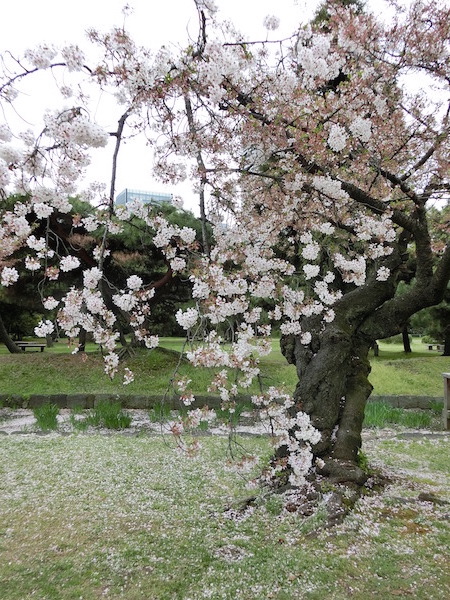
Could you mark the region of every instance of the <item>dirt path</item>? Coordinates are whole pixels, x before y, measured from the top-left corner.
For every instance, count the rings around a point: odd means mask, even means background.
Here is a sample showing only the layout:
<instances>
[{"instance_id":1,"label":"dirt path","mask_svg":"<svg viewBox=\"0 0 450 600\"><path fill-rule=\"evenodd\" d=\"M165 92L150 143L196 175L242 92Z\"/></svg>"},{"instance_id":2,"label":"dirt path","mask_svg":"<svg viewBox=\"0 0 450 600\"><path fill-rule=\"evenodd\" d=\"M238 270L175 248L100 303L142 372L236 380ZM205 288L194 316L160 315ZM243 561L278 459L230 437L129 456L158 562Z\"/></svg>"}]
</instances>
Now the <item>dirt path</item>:
<instances>
[{"instance_id":1,"label":"dirt path","mask_svg":"<svg viewBox=\"0 0 450 600\"><path fill-rule=\"evenodd\" d=\"M32 410L1 408L0 413L0 435L42 435L43 433L37 425ZM433 439L450 438L450 431L413 430L402 427L394 427L379 429L363 429L363 444L369 444L378 440L394 438L403 439L412 439L416 438ZM114 430L115 433L126 435L136 435L144 433L154 434L168 433L169 429L168 425L152 422L148 410L129 409L125 411L133 418L130 427L120 430ZM252 420L251 416L246 415L242 423L235 430L244 435L268 435L269 431L267 426L263 423ZM74 432L75 430L71 422L72 411L68 409L62 409L58 416L58 429L50 433L54 435L66 435ZM226 426L217 426L213 424L208 430L207 434L222 435L228 434L229 430ZM112 430L98 427L89 427L82 433L89 434L111 434Z\"/></svg>"}]
</instances>

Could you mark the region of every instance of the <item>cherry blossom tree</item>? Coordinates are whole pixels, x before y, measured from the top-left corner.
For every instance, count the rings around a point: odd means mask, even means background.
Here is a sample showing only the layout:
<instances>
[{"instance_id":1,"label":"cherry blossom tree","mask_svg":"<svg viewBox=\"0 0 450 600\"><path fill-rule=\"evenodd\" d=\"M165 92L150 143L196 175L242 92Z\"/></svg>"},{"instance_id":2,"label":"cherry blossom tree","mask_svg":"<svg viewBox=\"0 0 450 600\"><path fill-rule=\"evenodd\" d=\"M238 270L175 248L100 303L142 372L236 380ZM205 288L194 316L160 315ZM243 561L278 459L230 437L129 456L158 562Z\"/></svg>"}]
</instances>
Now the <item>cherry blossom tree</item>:
<instances>
[{"instance_id":1,"label":"cherry blossom tree","mask_svg":"<svg viewBox=\"0 0 450 600\"><path fill-rule=\"evenodd\" d=\"M364 408L370 393L368 351L375 341L401 332L408 319L420 309L440 302L450 277L450 246L435 238L429 224L428 206L441 207L449 202L449 105L448 101L450 9L436 2L416 0L406 12L393 2L397 16L387 25L351 3L327 2L326 17L299 26L288 39L276 39L277 19L269 15L264 22L267 33L258 40L247 40L229 23L220 22L213 0L195 0L199 21L199 38L176 53L163 48L155 54L135 45L124 29L88 33L101 58L91 67L78 46L58 50L46 45L28 52L22 60L4 56L4 76L0 96L6 108L16 102L22 80L44 69L67 74L59 90L68 97L67 78L73 72L78 89L90 86L110 95L119 107L118 129L109 134L91 119L85 93L71 97L77 104L47 113L41 135L11 133L7 124L1 127L0 182L30 198L2 214L2 285L14 283L19 273L7 260L17 247L28 245L32 259L45 267L48 254L45 238L35 241L25 214L31 211L44 220L55 210L68 211L67 198L87 164L90 150L106 145L110 136L116 140L110 194L103 193L104 210L87 225L103 230L95 266L84 271L84 292L70 291L61 305L58 322L72 336L83 326L107 350L106 371L112 375L117 367L115 317L100 294L104 281L103 264L109 236L120 229L121 223L135 214L155 230L153 242L164 253L173 270L186 272L191 279L196 306L177 313L177 321L187 330L201 326L209 332L204 344L187 353L192 364L223 367L212 385L227 408L260 372L260 357L270 352L271 325L262 325L262 302L273 304L268 318L281 327L283 355L297 367L298 381L294 394L272 387L253 397L254 404L270 419L275 437L275 456L266 478L298 487L315 474L341 484L362 485L367 476L358 464ZM121 141L126 132L145 134L153 150L155 175L170 183L189 177L196 182L202 216L213 224L213 243L205 243L201 253L191 229L173 226L136 203L121 209L114 206L114 175ZM129 277L126 288L114 296L116 305L129 312L137 335L151 349L158 339L141 327L153 290L138 277ZM226 346L214 329L229 318L237 318L239 325L234 342ZM47 278L57 277L57 271L76 267L73 260L63 259L58 268L44 271ZM184 429L182 421L172 428L177 435ZM184 381L185 398L193 398Z\"/></svg>"}]
</instances>

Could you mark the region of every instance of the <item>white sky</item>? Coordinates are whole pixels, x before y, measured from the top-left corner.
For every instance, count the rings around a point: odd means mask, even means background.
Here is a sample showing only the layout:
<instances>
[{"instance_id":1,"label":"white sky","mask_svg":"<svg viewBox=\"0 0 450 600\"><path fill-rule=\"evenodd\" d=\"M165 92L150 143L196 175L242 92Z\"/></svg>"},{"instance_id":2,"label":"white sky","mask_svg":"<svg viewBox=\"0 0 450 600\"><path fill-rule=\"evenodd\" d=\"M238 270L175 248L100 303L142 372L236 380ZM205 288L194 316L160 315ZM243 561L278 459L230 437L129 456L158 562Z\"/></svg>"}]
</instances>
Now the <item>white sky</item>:
<instances>
[{"instance_id":1,"label":"white sky","mask_svg":"<svg viewBox=\"0 0 450 600\"><path fill-rule=\"evenodd\" d=\"M79 0L75 3L67 0L10 0L5 8L6 0L2 0L3 10L0 14L0 51L9 50L16 54L41 42L51 42L57 45L66 42L77 43L82 47L86 47L84 32L92 26L106 32L110 27L124 24L122 10L127 0ZM197 14L192 0L128 0L128 4L133 8L133 13L127 17L126 26L138 43L155 49L164 44L185 44L189 35L195 40L197 36ZM262 25L265 15L276 14L281 20L280 28L272 34L275 38L290 34L299 21L305 22L310 18L318 4L319 0L215 0L220 10L220 15L233 21L237 28L253 39L265 39L266 32ZM183 195L186 207L196 211L196 200L188 183L176 189L168 188L153 179L151 172L151 157L143 146L130 146L120 155L116 192L120 192L125 187L144 190L173 192ZM109 189L110 169L110 156L94 159L88 175L90 179L106 182ZM370 0L369 4L378 9L383 0ZM44 92L42 103L43 109L46 100Z\"/></svg>"}]
</instances>

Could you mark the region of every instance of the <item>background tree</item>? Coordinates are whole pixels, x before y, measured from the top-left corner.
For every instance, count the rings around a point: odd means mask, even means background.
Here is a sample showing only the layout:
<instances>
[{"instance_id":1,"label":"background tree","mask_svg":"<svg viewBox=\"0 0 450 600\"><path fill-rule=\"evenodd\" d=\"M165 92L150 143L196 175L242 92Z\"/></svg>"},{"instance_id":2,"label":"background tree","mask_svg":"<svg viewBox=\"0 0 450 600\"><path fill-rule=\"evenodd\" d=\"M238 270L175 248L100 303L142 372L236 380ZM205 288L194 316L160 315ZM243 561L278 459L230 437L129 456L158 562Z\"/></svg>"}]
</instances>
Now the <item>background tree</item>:
<instances>
[{"instance_id":1,"label":"background tree","mask_svg":"<svg viewBox=\"0 0 450 600\"><path fill-rule=\"evenodd\" d=\"M8 263L17 269L20 276L14 284L2 290L3 298L3 319L6 330L19 336L34 334L34 329L42 318L56 322L56 310L50 315L41 302L46 298L61 298L72 288L82 288L82 268L91 268L97 265L95 255L102 241L104 230L88 231L90 221L100 215L93 206L75 198L70 200L71 210L66 213L55 212L46 219L27 218L33 231L32 243L37 249L44 245L43 239L47 240L45 254L38 250L39 260L45 259L46 269L43 275L39 270L40 262L27 258L27 250L19 249L12 254ZM124 223L122 230L109 238L103 268L105 283L102 294L109 307L115 314L122 333L121 340L126 347L125 335L131 332L128 315L113 303L112 296L126 285L126 280L133 274L140 276L147 285L155 287L156 292L151 301L152 310L146 324L158 335L179 335L184 333L174 317L177 308L190 300L190 283L186 277L173 276L169 263L161 252L152 242L154 231L141 219L134 217ZM168 222L181 227L191 227L201 236L202 226L192 213L177 209L172 205L148 206L150 212L163 215ZM82 330L80 345L84 350L86 332ZM75 260L73 268L68 268L67 261L72 256ZM13 203L27 198L10 198L10 207ZM58 269L61 260L66 260L65 267ZM14 346L8 341L8 347L14 351Z\"/></svg>"},{"instance_id":2,"label":"background tree","mask_svg":"<svg viewBox=\"0 0 450 600\"><path fill-rule=\"evenodd\" d=\"M448 287L441 304L422 311L416 315L414 322L416 326L420 328L424 336L426 336L428 342L434 342L444 345L443 356L449 356L450 346L450 292Z\"/></svg>"}]
</instances>

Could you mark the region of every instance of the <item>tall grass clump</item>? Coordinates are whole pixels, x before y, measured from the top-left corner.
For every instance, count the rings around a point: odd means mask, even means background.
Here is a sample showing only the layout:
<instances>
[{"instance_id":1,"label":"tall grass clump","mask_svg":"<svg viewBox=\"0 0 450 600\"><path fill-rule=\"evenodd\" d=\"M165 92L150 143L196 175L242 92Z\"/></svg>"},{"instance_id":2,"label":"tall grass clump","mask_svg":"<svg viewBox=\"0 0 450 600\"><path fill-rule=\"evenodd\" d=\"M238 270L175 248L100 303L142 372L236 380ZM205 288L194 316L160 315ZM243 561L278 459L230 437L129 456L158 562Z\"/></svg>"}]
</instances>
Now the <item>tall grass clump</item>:
<instances>
[{"instance_id":1,"label":"tall grass clump","mask_svg":"<svg viewBox=\"0 0 450 600\"><path fill-rule=\"evenodd\" d=\"M57 429L58 425L57 417L59 413L59 409L57 405L52 403L47 402L42 405L33 409L33 414L37 424L40 429L44 431L55 430Z\"/></svg>"},{"instance_id":2,"label":"tall grass clump","mask_svg":"<svg viewBox=\"0 0 450 600\"><path fill-rule=\"evenodd\" d=\"M168 402L161 401L155 403L152 409L149 410L149 418L152 423L164 423L172 419L172 410Z\"/></svg>"},{"instance_id":3,"label":"tall grass clump","mask_svg":"<svg viewBox=\"0 0 450 600\"><path fill-rule=\"evenodd\" d=\"M97 403L90 416L86 420L89 425L104 427L108 429L123 429L129 427L132 421L132 417L123 411L120 402L111 402L107 400L102 400Z\"/></svg>"},{"instance_id":4,"label":"tall grass clump","mask_svg":"<svg viewBox=\"0 0 450 600\"><path fill-rule=\"evenodd\" d=\"M87 430L89 426L89 423L85 417L85 412L82 406L77 405L72 408L72 413L70 416L69 420L74 430L82 432Z\"/></svg>"},{"instance_id":5,"label":"tall grass clump","mask_svg":"<svg viewBox=\"0 0 450 600\"><path fill-rule=\"evenodd\" d=\"M371 402L366 405L363 427L382 428L390 424L394 424L412 428L430 427L432 420L432 416L431 412L407 410L395 407L383 402Z\"/></svg>"}]
</instances>

